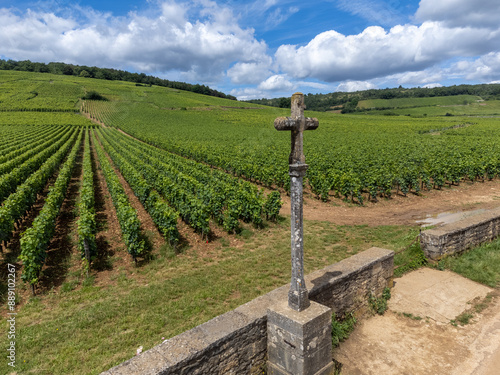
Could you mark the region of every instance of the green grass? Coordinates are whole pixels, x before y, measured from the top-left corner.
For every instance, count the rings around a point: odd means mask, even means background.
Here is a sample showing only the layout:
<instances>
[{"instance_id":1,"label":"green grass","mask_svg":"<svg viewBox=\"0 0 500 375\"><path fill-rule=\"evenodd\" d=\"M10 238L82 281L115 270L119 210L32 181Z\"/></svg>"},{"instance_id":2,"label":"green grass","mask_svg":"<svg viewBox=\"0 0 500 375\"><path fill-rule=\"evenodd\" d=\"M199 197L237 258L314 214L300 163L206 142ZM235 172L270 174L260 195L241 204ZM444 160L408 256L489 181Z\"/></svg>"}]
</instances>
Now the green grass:
<instances>
[{"instance_id":1,"label":"green grass","mask_svg":"<svg viewBox=\"0 0 500 375\"><path fill-rule=\"evenodd\" d=\"M434 97L412 98L379 99L359 101L358 106L360 108L385 108L389 107L398 108L423 107L436 106L465 105L478 102L481 98L477 96L469 95L457 95L455 96Z\"/></svg>"},{"instance_id":2,"label":"green grass","mask_svg":"<svg viewBox=\"0 0 500 375\"><path fill-rule=\"evenodd\" d=\"M405 116L409 116L419 118L425 117L427 118L449 116L454 116L458 117L463 116L487 116L500 117L500 100L491 100L479 103L472 103L465 105L439 106L428 106L405 108L399 108L379 110L373 110L362 113L368 115L381 115L386 116L390 115Z\"/></svg>"},{"instance_id":3,"label":"green grass","mask_svg":"<svg viewBox=\"0 0 500 375\"><path fill-rule=\"evenodd\" d=\"M418 321L422 320L423 318L419 316L416 316L411 313L407 313L403 312L402 315L407 318Z\"/></svg>"},{"instance_id":4,"label":"green grass","mask_svg":"<svg viewBox=\"0 0 500 375\"><path fill-rule=\"evenodd\" d=\"M332 347L335 348L339 346L341 342L345 341L347 339L354 329L357 321L353 313L349 313L342 319L337 319L335 313L332 313Z\"/></svg>"},{"instance_id":5,"label":"green grass","mask_svg":"<svg viewBox=\"0 0 500 375\"><path fill-rule=\"evenodd\" d=\"M462 326L469 324L471 319L473 318L473 314L472 314L468 312L465 312L461 314L454 319L450 321L451 324L455 326L458 326L459 323Z\"/></svg>"},{"instance_id":6,"label":"green grass","mask_svg":"<svg viewBox=\"0 0 500 375\"><path fill-rule=\"evenodd\" d=\"M371 293L368 297L368 303L373 313L375 313L379 315L383 315L387 309L388 307L387 301L391 298L391 295L390 288L386 287L380 297L377 297Z\"/></svg>"},{"instance_id":7,"label":"green grass","mask_svg":"<svg viewBox=\"0 0 500 375\"><path fill-rule=\"evenodd\" d=\"M132 357L141 344L145 350L159 344L163 337L168 338L183 332L289 282L290 274L290 247L289 222L258 230L251 227L252 236L236 236L243 241L242 246L234 247L223 241L210 253L200 253L191 248L173 258L166 254L135 270L133 275L124 270L117 272L114 280L105 287L97 286L94 280L81 281L78 287L69 279L64 292L52 293L35 298L20 308L17 321L18 374L97 374ZM372 228L364 226L337 226L330 223L306 221L305 254L305 270L309 273L374 246L398 249L403 247L410 230L404 227L394 226ZM0 373L10 373L4 361L0 363ZM5 333L6 322L3 318L0 327Z\"/></svg>"},{"instance_id":8,"label":"green grass","mask_svg":"<svg viewBox=\"0 0 500 375\"><path fill-rule=\"evenodd\" d=\"M447 257L439 262L439 267L448 269L477 282L493 287L498 287L500 284L500 239L496 239L490 243L486 243L463 254L458 256Z\"/></svg>"},{"instance_id":9,"label":"green grass","mask_svg":"<svg viewBox=\"0 0 500 375\"><path fill-rule=\"evenodd\" d=\"M371 115L393 115L419 117L452 116L500 116L500 100L492 100L484 101L479 97L471 95L458 95L456 96L416 98L383 99L367 100L359 102L358 107L362 109L371 109L361 113Z\"/></svg>"},{"instance_id":10,"label":"green grass","mask_svg":"<svg viewBox=\"0 0 500 375\"><path fill-rule=\"evenodd\" d=\"M4 127L18 125L16 126L23 125L33 126L44 125L75 125L86 126L92 125L92 122L86 118L78 114L66 112L55 112L57 113L49 112L13 112L9 111L5 112L0 111L0 124Z\"/></svg>"}]
</instances>

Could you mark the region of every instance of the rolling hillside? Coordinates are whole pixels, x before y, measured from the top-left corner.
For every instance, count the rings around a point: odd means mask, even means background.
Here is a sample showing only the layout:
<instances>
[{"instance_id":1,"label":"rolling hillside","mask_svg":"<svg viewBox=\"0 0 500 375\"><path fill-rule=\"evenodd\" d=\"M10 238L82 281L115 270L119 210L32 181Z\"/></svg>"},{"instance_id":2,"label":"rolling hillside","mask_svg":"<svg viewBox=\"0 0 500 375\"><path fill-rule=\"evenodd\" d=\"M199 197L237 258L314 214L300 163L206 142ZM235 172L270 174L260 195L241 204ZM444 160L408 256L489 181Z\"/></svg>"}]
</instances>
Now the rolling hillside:
<instances>
[{"instance_id":1,"label":"rolling hillside","mask_svg":"<svg viewBox=\"0 0 500 375\"><path fill-rule=\"evenodd\" d=\"M290 110L262 106L163 87L79 77L0 70L0 238L2 242L0 288L4 303L7 299L7 269L16 276L16 291L11 310L19 313L17 320L18 373L37 374L97 374L133 356L140 345L146 349L290 281L282 265L289 264L289 227L286 219L278 214L289 189L288 161L290 135L276 132L273 125L275 117L289 115ZM305 134L305 155L309 167L304 186L311 211L328 212L339 205L345 211L391 205L393 199L419 199L442 188L497 179L500 172L500 131L492 100L483 105L474 95L455 99L423 98L413 102L404 98L359 103L364 106L380 108L363 114L305 113L319 119L319 129ZM308 273L375 245L403 251L395 262L408 268L420 266L421 251L412 243L419 229L409 225L343 225L317 219L308 221L305 233L308 249L304 264ZM477 109L477 116L444 116L454 108ZM376 116L384 105L404 115ZM9 374L10 368L2 361L0 371ZM7 321L2 319L0 329L7 331ZM418 118L405 112L418 111Z\"/></svg>"}]
</instances>

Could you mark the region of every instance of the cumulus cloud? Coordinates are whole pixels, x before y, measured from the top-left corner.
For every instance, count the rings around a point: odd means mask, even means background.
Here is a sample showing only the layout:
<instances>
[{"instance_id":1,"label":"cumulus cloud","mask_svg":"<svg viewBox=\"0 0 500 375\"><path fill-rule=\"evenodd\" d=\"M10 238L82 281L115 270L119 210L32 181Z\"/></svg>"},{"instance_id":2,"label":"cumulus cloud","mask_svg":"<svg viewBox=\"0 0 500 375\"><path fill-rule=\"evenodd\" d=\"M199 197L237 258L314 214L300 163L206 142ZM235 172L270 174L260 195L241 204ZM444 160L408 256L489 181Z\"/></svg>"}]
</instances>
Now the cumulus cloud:
<instances>
[{"instance_id":1,"label":"cumulus cloud","mask_svg":"<svg viewBox=\"0 0 500 375\"><path fill-rule=\"evenodd\" d=\"M239 62L237 63L227 71L227 75L231 80L232 83L239 84L256 84L262 81L271 74L270 70L272 62L272 58L268 56L263 56L261 61L251 62Z\"/></svg>"},{"instance_id":2,"label":"cumulus cloud","mask_svg":"<svg viewBox=\"0 0 500 375\"><path fill-rule=\"evenodd\" d=\"M465 78L468 80L475 80L477 81L488 82L500 79L500 52L492 52L473 60L464 60L456 62L451 66L450 71L454 74Z\"/></svg>"},{"instance_id":3,"label":"cumulus cloud","mask_svg":"<svg viewBox=\"0 0 500 375\"><path fill-rule=\"evenodd\" d=\"M63 18L53 14L28 11L19 15L8 9L0 9L0 53L14 59L30 59L38 61L63 61L89 65L96 65L120 68L131 68L146 72L164 72L175 70L184 72L194 79L212 81L223 76L225 70L235 61L242 63L265 60L267 46L264 42L255 40L253 29L242 29L236 22L230 9L222 7L211 1L199 0L194 2L196 7L189 9L172 1L161 3L154 16L134 13L129 13L126 17L114 18L108 15L100 18L99 23L77 21L76 18ZM187 16L196 10L193 21Z\"/></svg>"},{"instance_id":4,"label":"cumulus cloud","mask_svg":"<svg viewBox=\"0 0 500 375\"><path fill-rule=\"evenodd\" d=\"M302 91L301 87L305 87L314 88L320 90L327 91L331 90L330 91L334 88L330 85L326 84L317 82L305 81L297 81L296 84L296 86L300 88Z\"/></svg>"},{"instance_id":5,"label":"cumulus cloud","mask_svg":"<svg viewBox=\"0 0 500 375\"><path fill-rule=\"evenodd\" d=\"M416 71L406 72L394 75L387 76L390 79L396 81L398 85L422 86L423 85L431 84L444 78L442 69L434 68L430 68L420 71Z\"/></svg>"},{"instance_id":6,"label":"cumulus cloud","mask_svg":"<svg viewBox=\"0 0 500 375\"><path fill-rule=\"evenodd\" d=\"M35 10L0 9L0 56L17 60L27 59L44 62L57 61L145 72L172 79L201 82L212 85L223 85L238 98L260 97L281 95L286 96L295 89L306 92L309 88L324 92L337 90L352 91L374 88L377 82L408 85L432 85L450 79L490 82L500 80L500 25L497 19L500 12L500 0L475 2L468 0L421 0L417 12L411 19L415 24L402 24L411 18L405 12L408 6L385 0L334 0L337 8L370 22L385 26L402 23L389 29L372 26L355 35L345 35L333 30L321 32L307 43L299 45L280 45L272 57L265 41L258 40L256 35L270 36L273 47L280 40L270 30L280 28L280 35L293 39L296 30L283 22L298 12L310 17L309 9L317 8L296 0L258 0L248 3L214 0L148 0L149 8L117 17L78 5L61 6L56 3L39 2ZM235 85L255 85L235 90Z\"/></svg>"},{"instance_id":7,"label":"cumulus cloud","mask_svg":"<svg viewBox=\"0 0 500 375\"><path fill-rule=\"evenodd\" d=\"M377 88L377 86L370 82L366 81L345 81L347 82L343 82L338 85L336 91L341 92L353 92L360 91Z\"/></svg>"},{"instance_id":8,"label":"cumulus cloud","mask_svg":"<svg viewBox=\"0 0 500 375\"><path fill-rule=\"evenodd\" d=\"M314 77L329 82L348 80L365 80L400 72L421 70L452 57L461 55L470 56L481 54L489 51L500 44L500 32L469 27L457 28L448 28L437 22L424 22L421 26L409 25L399 25L392 28L387 32L379 26L368 27L361 34L345 36L333 30L319 34L305 46L285 45L279 47L275 55L276 60L282 70L292 76L298 78Z\"/></svg>"},{"instance_id":9,"label":"cumulus cloud","mask_svg":"<svg viewBox=\"0 0 500 375\"><path fill-rule=\"evenodd\" d=\"M500 12L500 2L497 0L483 0L479 1L463 0L421 0L417 11L415 15L415 19L422 22L427 21L439 21L450 27L462 27L467 26L483 28L485 27L498 28L498 23Z\"/></svg>"},{"instance_id":10,"label":"cumulus cloud","mask_svg":"<svg viewBox=\"0 0 500 375\"><path fill-rule=\"evenodd\" d=\"M269 98L269 97L268 93L262 90L252 87L247 87L245 88L240 88L231 90L230 94L234 96L239 100L248 100L252 99Z\"/></svg>"},{"instance_id":11,"label":"cumulus cloud","mask_svg":"<svg viewBox=\"0 0 500 375\"><path fill-rule=\"evenodd\" d=\"M430 88L443 87L443 85L439 83L430 83L423 86L425 88Z\"/></svg>"},{"instance_id":12,"label":"cumulus cloud","mask_svg":"<svg viewBox=\"0 0 500 375\"><path fill-rule=\"evenodd\" d=\"M271 91L286 91L293 90L294 84L284 75L273 75L264 81L260 83L258 87L260 90Z\"/></svg>"}]
</instances>

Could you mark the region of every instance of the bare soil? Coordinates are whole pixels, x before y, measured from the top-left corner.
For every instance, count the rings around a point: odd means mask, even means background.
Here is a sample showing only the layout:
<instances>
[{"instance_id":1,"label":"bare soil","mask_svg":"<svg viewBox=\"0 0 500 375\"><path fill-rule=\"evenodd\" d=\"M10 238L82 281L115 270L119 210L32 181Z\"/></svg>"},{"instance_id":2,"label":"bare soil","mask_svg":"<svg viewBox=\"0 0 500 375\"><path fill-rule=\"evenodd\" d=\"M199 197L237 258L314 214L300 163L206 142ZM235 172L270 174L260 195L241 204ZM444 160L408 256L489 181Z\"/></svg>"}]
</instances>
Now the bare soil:
<instances>
[{"instance_id":1,"label":"bare soil","mask_svg":"<svg viewBox=\"0 0 500 375\"><path fill-rule=\"evenodd\" d=\"M396 280L396 285L391 292L393 296L389 301L389 310L382 316L377 315L361 321L347 341L334 350L334 358L343 365L341 375L409 374L416 375L433 374L466 375L472 374L495 375L499 373L497 365L500 360L500 293L448 271L444 272L423 268ZM468 324L451 324L451 320L464 312L470 312L472 316ZM450 303L446 312L447 319L441 319L443 310L443 298ZM443 288L443 281L449 287ZM414 292L417 298L411 298ZM467 291L466 296L460 291Z\"/></svg>"},{"instance_id":2,"label":"bare soil","mask_svg":"<svg viewBox=\"0 0 500 375\"><path fill-rule=\"evenodd\" d=\"M469 211L479 209L490 209L500 205L500 179L483 182L463 182L458 186L445 187L439 190L422 191L420 195L409 193L406 197L402 195L393 195L392 199L380 198L378 202L369 202L365 201L363 207L358 204L332 197L329 202L322 202L307 191L304 192L304 218L308 220L328 221L340 225L367 225L371 226L388 225L416 225L416 221L444 212ZM282 193L283 206L280 213L285 216L290 214L290 197Z\"/></svg>"}]
</instances>

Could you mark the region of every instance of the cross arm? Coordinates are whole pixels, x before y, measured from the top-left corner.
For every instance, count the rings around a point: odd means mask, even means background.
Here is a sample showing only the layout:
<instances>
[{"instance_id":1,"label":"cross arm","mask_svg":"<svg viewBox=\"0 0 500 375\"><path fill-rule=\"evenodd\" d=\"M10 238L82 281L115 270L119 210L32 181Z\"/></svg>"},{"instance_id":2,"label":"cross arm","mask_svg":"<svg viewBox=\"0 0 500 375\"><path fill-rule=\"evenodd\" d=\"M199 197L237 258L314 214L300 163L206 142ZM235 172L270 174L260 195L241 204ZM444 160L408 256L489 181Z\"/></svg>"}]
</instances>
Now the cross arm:
<instances>
[{"instance_id":1,"label":"cross arm","mask_svg":"<svg viewBox=\"0 0 500 375\"><path fill-rule=\"evenodd\" d=\"M274 124L275 129L279 131L288 130L293 130L296 128L297 122L293 119L290 117L279 117L275 119Z\"/></svg>"},{"instance_id":2,"label":"cross arm","mask_svg":"<svg viewBox=\"0 0 500 375\"><path fill-rule=\"evenodd\" d=\"M300 121L291 117L279 117L275 119L274 124L275 129L279 131L288 130L299 130ZM317 118L312 118L308 117L304 118L305 122L304 126L304 130L313 130L319 127L319 122Z\"/></svg>"}]
</instances>

